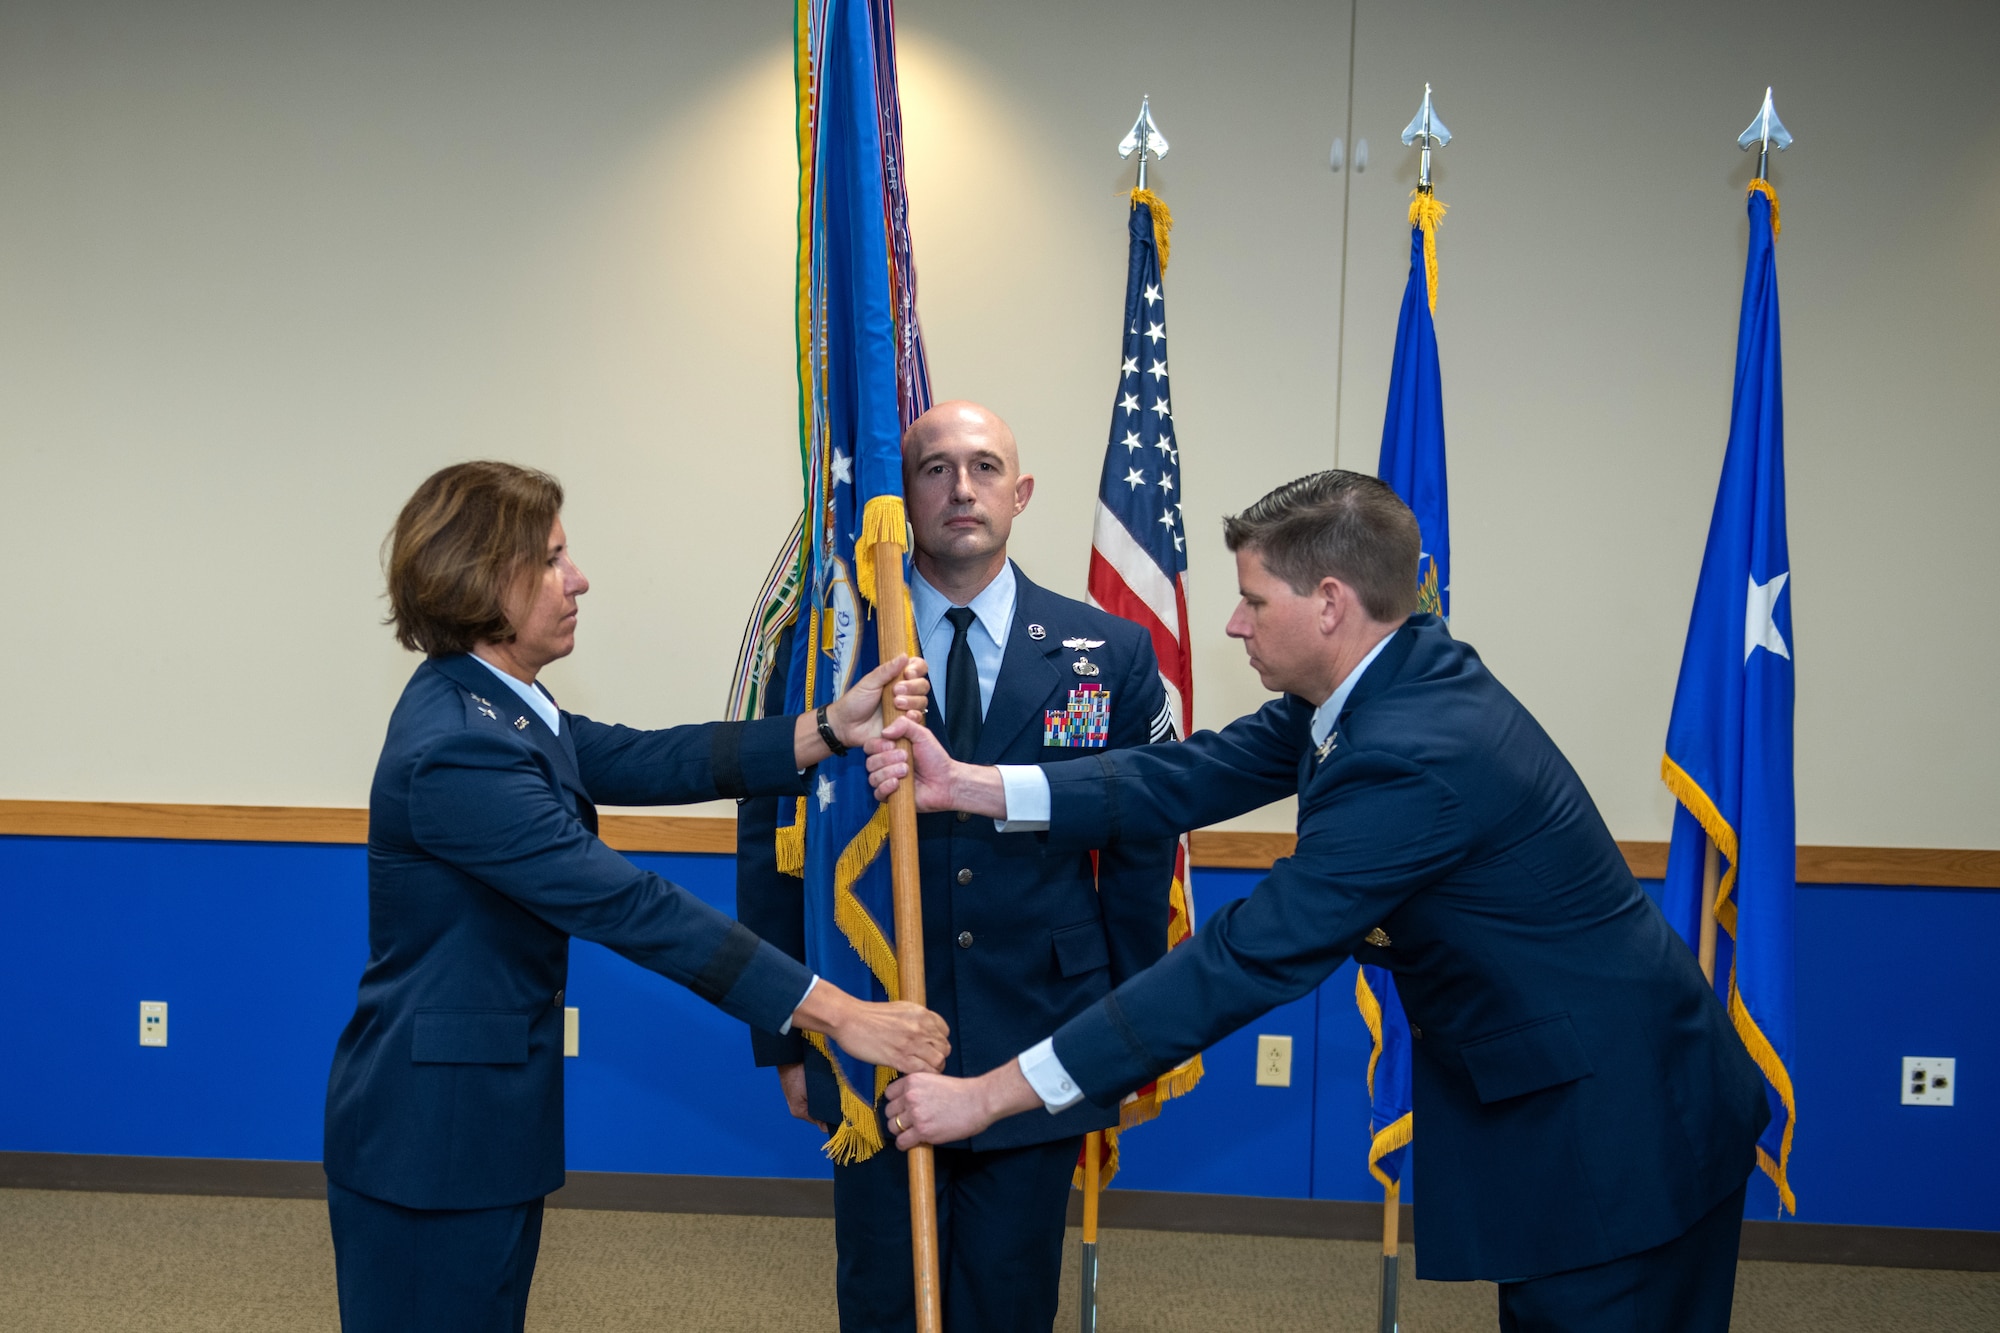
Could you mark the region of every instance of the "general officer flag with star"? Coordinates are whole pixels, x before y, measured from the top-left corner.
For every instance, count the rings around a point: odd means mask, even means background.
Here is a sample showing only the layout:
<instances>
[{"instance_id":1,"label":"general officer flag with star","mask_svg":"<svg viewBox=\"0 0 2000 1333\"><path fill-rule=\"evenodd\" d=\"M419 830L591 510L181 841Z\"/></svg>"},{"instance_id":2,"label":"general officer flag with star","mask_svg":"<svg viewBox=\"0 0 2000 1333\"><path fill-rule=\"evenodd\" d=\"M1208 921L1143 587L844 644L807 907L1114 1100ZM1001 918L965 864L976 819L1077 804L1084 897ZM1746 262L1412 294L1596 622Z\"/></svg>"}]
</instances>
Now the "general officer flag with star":
<instances>
[{"instance_id":1,"label":"general officer flag with star","mask_svg":"<svg viewBox=\"0 0 2000 1333\"><path fill-rule=\"evenodd\" d=\"M878 546L907 547L900 450L901 432L930 402L915 314L893 42L893 12L889 0L798 0L797 61L801 135L801 235L798 342L806 482L801 601L787 681L786 712L804 713L838 698L878 657L874 562ZM892 884L887 855L888 805L876 802L858 749L818 764L809 795L781 814L775 855L779 869L804 876L807 966L848 993L873 999L898 998ZM837 1162L865 1159L885 1144L876 1104L893 1071L860 1063L815 1033L806 1036L835 1069L843 1116L826 1149ZM880 657L915 651L908 643L879 645Z\"/></svg>"},{"instance_id":2,"label":"general officer flag with star","mask_svg":"<svg viewBox=\"0 0 2000 1333\"><path fill-rule=\"evenodd\" d=\"M1768 183L1754 180L1748 202L1750 238L1740 321L1730 431L1667 734L1661 775L1678 800L1661 907L1691 947L1700 939L1705 842L1712 838L1725 862L1713 907L1718 924L1715 981L1735 1026L1765 1076L1773 1117L1758 1145L1758 1162L1775 1183L1785 1210L1797 1211L1787 1171L1796 1111L1790 1074L1794 1040L1793 908L1796 864L1793 768L1794 659L1784 483L1780 329L1775 260L1778 211Z\"/></svg>"}]
</instances>

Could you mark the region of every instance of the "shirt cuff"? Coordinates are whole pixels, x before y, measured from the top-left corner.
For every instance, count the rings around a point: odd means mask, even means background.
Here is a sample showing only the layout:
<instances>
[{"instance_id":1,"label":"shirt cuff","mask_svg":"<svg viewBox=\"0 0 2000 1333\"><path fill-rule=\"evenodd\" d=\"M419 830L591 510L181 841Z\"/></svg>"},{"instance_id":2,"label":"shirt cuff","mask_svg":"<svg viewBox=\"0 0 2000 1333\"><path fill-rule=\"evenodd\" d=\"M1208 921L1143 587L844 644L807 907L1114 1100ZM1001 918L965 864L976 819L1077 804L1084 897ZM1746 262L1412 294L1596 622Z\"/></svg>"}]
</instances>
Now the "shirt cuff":
<instances>
[{"instance_id":1,"label":"shirt cuff","mask_svg":"<svg viewBox=\"0 0 2000 1333\"><path fill-rule=\"evenodd\" d=\"M1040 767L1032 765L998 765L997 769L1002 781L1006 807L1006 818L994 820L996 830L1002 832L1034 832L1046 830L1049 826L1051 807L1051 795L1047 777Z\"/></svg>"},{"instance_id":2,"label":"shirt cuff","mask_svg":"<svg viewBox=\"0 0 2000 1333\"><path fill-rule=\"evenodd\" d=\"M1022 1073L1050 1114L1057 1114L1078 1102L1084 1095L1071 1078L1056 1055L1052 1036L1019 1055L1018 1063Z\"/></svg>"},{"instance_id":3,"label":"shirt cuff","mask_svg":"<svg viewBox=\"0 0 2000 1333\"><path fill-rule=\"evenodd\" d=\"M809 981L806 988L793 1008L793 1013L806 1002L813 990L819 983L820 977L815 973ZM792 1019L788 1016L786 1020L778 1030L778 1035L782 1036L789 1035L792 1029Z\"/></svg>"}]
</instances>

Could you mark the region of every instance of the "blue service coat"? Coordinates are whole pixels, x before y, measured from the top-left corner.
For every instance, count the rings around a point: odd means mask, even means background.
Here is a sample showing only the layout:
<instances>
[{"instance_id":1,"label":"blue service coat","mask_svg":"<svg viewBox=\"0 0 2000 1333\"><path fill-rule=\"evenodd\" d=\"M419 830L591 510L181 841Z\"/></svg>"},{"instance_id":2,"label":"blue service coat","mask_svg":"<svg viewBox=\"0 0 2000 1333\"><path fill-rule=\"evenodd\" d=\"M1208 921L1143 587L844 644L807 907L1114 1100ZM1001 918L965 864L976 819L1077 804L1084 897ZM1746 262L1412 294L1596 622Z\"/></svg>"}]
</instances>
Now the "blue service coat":
<instances>
[{"instance_id":1,"label":"blue service coat","mask_svg":"<svg viewBox=\"0 0 2000 1333\"><path fill-rule=\"evenodd\" d=\"M355 1013L337 1043L327 1095L324 1158L328 1178L350 1190L415 1209L475 1209L523 1203L564 1184L562 1032L569 938L595 940L680 983L733 1016L771 1031L786 1023L811 978L801 965L683 889L638 868L598 840L595 802L648 805L805 789L794 760L791 718L638 731L564 713L560 739L481 663L462 655L426 661L416 670L393 713L371 793L368 854L370 951Z\"/></svg>"},{"instance_id":2,"label":"blue service coat","mask_svg":"<svg viewBox=\"0 0 2000 1333\"><path fill-rule=\"evenodd\" d=\"M1414 1149L1423 1196L1415 1234L1424 1278L1517 1280L1607 1262L1675 1238L1743 1184L1768 1113L1762 1079L1689 951L1637 884L1578 776L1532 717L1435 616L1417 615L1398 631L1355 685L1322 757L1309 737L1313 705L1286 696L1215 734L1053 766L1050 849L1160 836L1235 815L1297 791L1298 845L1248 897L1217 910L1189 943L1056 1032L1055 1053L1088 1097L1103 1106L1273 1007L1306 995L1349 956L1392 969L1413 1032Z\"/></svg>"},{"instance_id":3,"label":"blue service coat","mask_svg":"<svg viewBox=\"0 0 2000 1333\"><path fill-rule=\"evenodd\" d=\"M939 812L918 817L928 1005L950 1024L952 1049L945 1073L976 1076L1011 1059L1165 954L1176 834L1124 839L1093 857L1085 846L1054 849L1038 838L997 833L992 819ZM1141 746L1173 725L1150 639L1137 625L1035 585L1016 566L1017 594L1013 620L973 761L1027 765L1090 752L1073 746L1044 745L1046 712L1065 709L1072 689L1099 682L1111 692L1109 748ZM805 953L802 880L777 872L772 844L777 801L747 801L739 811L738 916L762 937L802 959ZM962 1146L984 1151L1046 1142L1118 1124L1117 1108L1082 1103L1054 1117L1039 1109L1001 1121ZM830 1125L840 1120L837 1086L825 1061L799 1037L752 1031L753 1056L759 1066L806 1061L811 1113ZM1083 653L1062 647L1070 637L1104 641ZM1081 655L1100 669L1096 677L1079 676L1072 665ZM771 698L783 699L783 679L772 684Z\"/></svg>"}]
</instances>

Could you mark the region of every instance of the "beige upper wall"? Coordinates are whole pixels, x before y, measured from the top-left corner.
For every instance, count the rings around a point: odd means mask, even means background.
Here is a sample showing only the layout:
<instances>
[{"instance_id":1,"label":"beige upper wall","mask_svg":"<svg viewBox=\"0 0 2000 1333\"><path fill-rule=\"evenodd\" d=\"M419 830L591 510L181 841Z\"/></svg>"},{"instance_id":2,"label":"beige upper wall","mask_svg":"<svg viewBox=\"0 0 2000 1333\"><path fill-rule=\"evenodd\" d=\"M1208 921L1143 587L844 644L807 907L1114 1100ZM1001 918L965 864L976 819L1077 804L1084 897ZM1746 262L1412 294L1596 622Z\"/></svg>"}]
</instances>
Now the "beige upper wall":
<instances>
[{"instance_id":1,"label":"beige upper wall","mask_svg":"<svg viewBox=\"0 0 2000 1333\"><path fill-rule=\"evenodd\" d=\"M1415 166L1395 139L1428 79L1458 140L1438 157L1445 224L1439 322L1452 476L1456 625L1563 744L1620 837L1664 837L1670 811L1656 767L1726 425L1749 165L1731 144L1769 82L1799 143L1777 162L1799 700L1799 838L1810 843L1999 846L2000 711L1990 690L2000 403L2000 138L1992 6L1763 8L1751 31L1738 8L1359 3L1352 132L1370 141L1370 171L1350 179L1344 345L1340 343L1341 181L1324 162L1348 109L1346 5L904 4L902 53L920 299L938 392L987 400L1013 421L1041 485L1014 549L1036 579L1079 594L1115 367L1127 171L1110 152L1145 90L1175 148L1154 178L1179 219L1167 285L1194 580L1199 718L1213 725L1261 701L1222 624L1234 589L1216 521L1281 480L1335 461L1373 467L1407 241L1401 214ZM22 644L1 669L12 709L0 797L360 805L389 707L413 663L381 630L376 544L416 480L448 460L489 454L552 468L570 487L567 523L592 580L579 654L549 673L567 707L644 725L700 719L719 709L747 602L798 504L790 320L793 172L786 8L649 4L321 6L0 2L0 486L25 540L0 604ZM1955 137L1916 133L1942 109Z\"/></svg>"}]
</instances>

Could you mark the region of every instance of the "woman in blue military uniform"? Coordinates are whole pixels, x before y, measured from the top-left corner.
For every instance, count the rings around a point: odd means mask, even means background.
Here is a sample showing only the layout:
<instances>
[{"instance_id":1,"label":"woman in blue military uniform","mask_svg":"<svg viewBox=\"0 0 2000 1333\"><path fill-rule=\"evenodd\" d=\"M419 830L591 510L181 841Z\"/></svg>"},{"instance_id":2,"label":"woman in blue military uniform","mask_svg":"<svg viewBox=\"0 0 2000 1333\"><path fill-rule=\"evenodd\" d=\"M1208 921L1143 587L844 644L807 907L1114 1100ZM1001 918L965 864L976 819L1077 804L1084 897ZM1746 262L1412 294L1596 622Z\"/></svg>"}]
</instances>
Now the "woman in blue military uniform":
<instances>
[{"instance_id":1,"label":"woman in blue military uniform","mask_svg":"<svg viewBox=\"0 0 2000 1333\"><path fill-rule=\"evenodd\" d=\"M948 1050L944 1021L913 1004L868 1004L843 993L681 888L637 868L597 839L596 803L663 804L806 790L803 771L830 752L880 732L880 692L893 679L897 708L921 710L928 687L917 663L887 662L836 703L800 717L637 731L561 712L536 674L574 649L578 600L590 586L570 556L560 518L563 491L551 476L500 462L449 466L425 481L402 511L388 544L390 619L403 645L426 654L393 713L370 797L368 957L355 1014L338 1041L329 1083L324 1153L343 1327L350 1330L521 1330L547 1193L563 1185L562 1012L570 935L599 941L760 1029L821 1031L860 1057L906 1070L939 1069Z\"/></svg>"}]
</instances>

